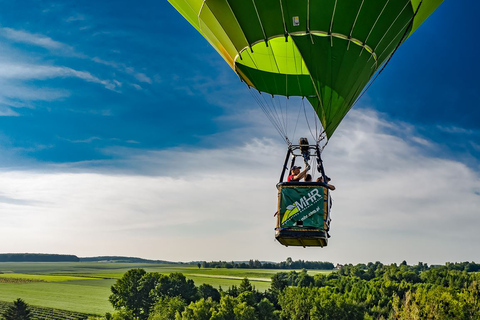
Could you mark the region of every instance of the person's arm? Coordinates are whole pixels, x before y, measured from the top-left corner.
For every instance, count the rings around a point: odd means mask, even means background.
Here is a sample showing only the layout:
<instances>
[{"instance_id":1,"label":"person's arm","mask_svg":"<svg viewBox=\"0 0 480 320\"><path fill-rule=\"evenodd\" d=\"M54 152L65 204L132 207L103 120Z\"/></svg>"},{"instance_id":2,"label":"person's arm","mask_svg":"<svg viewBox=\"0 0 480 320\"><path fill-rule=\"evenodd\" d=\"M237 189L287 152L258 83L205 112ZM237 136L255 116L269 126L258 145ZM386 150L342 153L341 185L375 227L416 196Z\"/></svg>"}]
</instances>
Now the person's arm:
<instances>
[{"instance_id":1,"label":"person's arm","mask_svg":"<svg viewBox=\"0 0 480 320\"><path fill-rule=\"evenodd\" d=\"M328 184L327 183L328 188L333 191L334 190L336 189L334 185Z\"/></svg>"},{"instance_id":2,"label":"person's arm","mask_svg":"<svg viewBox=\"0 0 480 320\"><path fill-rule=\"evenodd\" d=\"M301 172L298 175L294 176L292 180L294 181L298 181L305 177L307 173L310 168L310 167L308 164L305 169Z\"/></svg>"}]
</instances>

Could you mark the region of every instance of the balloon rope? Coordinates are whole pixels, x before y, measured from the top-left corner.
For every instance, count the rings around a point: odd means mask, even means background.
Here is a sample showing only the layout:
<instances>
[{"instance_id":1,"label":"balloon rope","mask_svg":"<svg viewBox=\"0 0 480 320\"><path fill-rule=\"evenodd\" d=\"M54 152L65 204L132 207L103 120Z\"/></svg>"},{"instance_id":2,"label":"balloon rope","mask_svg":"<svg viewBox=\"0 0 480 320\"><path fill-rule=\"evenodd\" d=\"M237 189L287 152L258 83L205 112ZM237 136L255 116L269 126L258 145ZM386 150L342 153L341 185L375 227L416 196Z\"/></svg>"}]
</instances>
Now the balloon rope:
<instances>
[{"instance_id":1,"label":"balloon rope","mask_svg":"<svg viewBox=\"0 0 480 320\"><path fill-rule=\"evenodd\" d=\"M304 101L305 100L302 100L302 104L304 112L306 122L311 135L312 135L312 137L315 141L315 136L314 136L308 120L308 119L305 106Z\"/></svg>"},{"instance_id":2,"label":"balloon rope","mask_svg":"<svg viewBox=\"0 0 480 320\"><path fill-rule=\"evenodd\" d=\"M275 113L273 109L269 108L268 104L264 104L260 98L260 93L257 93L250 89L250 93L262 110L267 117L267 118L272 124L280 135L285 141L288 145L288 139L286 134L282 129L278 122L277 121L274 117Z\"/></svg>"},{"instance_id":3,"label":"balloon rope","mask_svg":"<svg viewBox=\"0 0 480 320\"><path fill-rule=\"evenodd\" d=\"M296 131L300 117L300 114L302 110L301 108L298 108L298 112L296 121L293 134L292 136L295 137Z\"/></svg>"}]
</instances>

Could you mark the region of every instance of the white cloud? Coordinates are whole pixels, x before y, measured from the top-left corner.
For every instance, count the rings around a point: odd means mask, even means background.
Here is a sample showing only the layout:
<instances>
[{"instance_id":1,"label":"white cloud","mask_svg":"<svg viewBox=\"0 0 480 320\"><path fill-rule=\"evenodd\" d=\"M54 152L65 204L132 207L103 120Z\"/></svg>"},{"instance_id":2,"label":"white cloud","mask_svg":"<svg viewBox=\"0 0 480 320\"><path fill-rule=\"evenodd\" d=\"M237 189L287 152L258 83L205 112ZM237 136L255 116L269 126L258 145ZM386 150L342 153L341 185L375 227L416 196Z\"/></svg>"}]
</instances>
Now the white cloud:
<instances>
[{"instance_id":1,"label":"white cloud","mask_svg":"<svg viewBox=\"0 0 480 320\"><path fill-rule=\"evenodd\" d=\"M86 20L86 16L82 14L75 14L77 15L73 15L67 18L66 21L69 22L84 21Z\"/></svg>"},{"instance_id":2,"label":"white cloud","mask_svg":"<svg viewBox=\"0 0 480 320\"><path fill-rule=\"evenodd\" d=\"M467 134L469 135L477 133L474 130L462 128L454 126L444 126L438 125L437 128L442 131L447 133L454 134Z\"/></svg>"},{"instance_id":3,"label":"white cloud","mask_svg":"<svg viewBox=\"0 0 480 320\"><path fill-rule=\"evenodd\" d=\"M93 136L86 139L79 140L63 139L67 141L68 141L72 143L91 143L97 140L102 140L101 138Z\"/></svg>"},{"instance_id":4,"label":"white cloud","mask_svg":"<svg viewBox=\"0 0 480 320\"><path fill-rule=\"evenodd\" d=\"M123 64L112 61L108 61L101 59L97 57L95 57L91 59L91 60L97 63L109 66L115 68L115 69L130 75L134 77L138 81L146 83L151 84L152 82L151 78L144 74L145 73L138 72L133 68L127 66Z\"/></svg>"},{"instance_id":5,"label":"white cloud","mask_svg":"<svg viewBox=\"0 0 480 320\"><path fill-rule=\"evenodd\" d=\"M0 116L19 116L19 114L13 110L8 106L4 106L0 105Z\"/></svg>"},{"instance_id":6,"label":"white cloud","mask_svg":"<svg viewBox=\"0 0 480 320\"><path fill-rule=\"evenodd\" d=\"M39 88L32 86L17 83L15 84L7 79L0 81L1 90L0 91L0 103L7 104L12 107L30 107L29 101L52 101L63 98L68 97L70 93L68 91L61 89L43 88ZM22 102L18 102L19 98Z\"/></svg>"},{"instance_id":7,"label":"white cloud","mask_svg":"<svg viewBox=\"0 0 480 320\"><path fill-rule=\"evenodd\" d=\"M38 34L34 34L27 32L19 30L8 28L0 28L0 35L8 39L12 40L16 42L20 42L34 45L42 47L51 50L72 50L72 48L60 42L54 40L49 37L42 35Z\"/></svg>"},{"instance_id":8,"label":"white cloud","mask_svg":"<svg viewBox=\"0 0 480 320\"><path fill-rule=\"evenodd\" d=\"M11 40L18 43L24 43L44 48L59 55L82 59L87 59L99 64L106 65L131 76L139 82L151 84L152 80L147 75L121 63L110 61L106 61L97 57L92 58L82 53L77 52L73 47L61 42L54 40L46 35L31 33L26 31L9 28L0 28L0 37ZM41 66L34 67L30 65L25 65L15 63L9 68L0 65L0 70L7 72L4 77L9 77L9 72L14 72L18 77L19 73L29 74L34 77L52 73L57 73L61 72L75 76L91 82L95 82L103 84L107 89L114 90L115 87L120 87L121 83L117 80L108 81L99 79L93 76L88 72L75 70L67 67ZM67 19L68 22L82 20L86 17L82 15L76 15ZM27 72L25 69L35 69ZM5 64L10 64L10 61Z\"/></svg>"},{"instance_id":9,"label":"white cloud","mask_svg":"<svg viewBox=\"0 0 480 320\"><path fill-rule=\"evenodd\" d=\"M81 79L85 81L101 84L108 89L113 90L117 87L114 83L108 80L102 80L88 72L76 70L74 69L62 66L37 65L29 64L22 64L4 63L0 62L0 80L29 80L34 79L41 80L60 77L72 77Z\"/></svg>"},{"instance_id":10,"label":"white cloud","mask_svg":"<svg viewBox=\"0 0 480 320\"><path fill-rule=\"evenodd\" d=\"M324 153L327 170L337 188L333 194L332 231L329 246L325 248L285 248L274 241L274 213L276 209L276 185L286 148L268 139L254 139L240 147L207 150L203 149L191 150L174 149L139 153L125 160L133 166L143 167L150 175L76 172L65 167L60 173L7 171L0 174L0 242L4 243L3 251L20 252L64 252L83 256L100 255L123 255L172 260L232 260L243 259L282 260L286 258L344 262L365 262L369 261L400 262L405 259L410 263L421 261L431 263L471 260L477 256L469 244L480 241L478 232L480 200L480 179L478 173L456 161L430 157L421 149L426 146L409 143L416 135L400 137L386 132L406 132L401 124L388 123L371 110L353 110L336 133Z\"/></svg>"}]
</instances>

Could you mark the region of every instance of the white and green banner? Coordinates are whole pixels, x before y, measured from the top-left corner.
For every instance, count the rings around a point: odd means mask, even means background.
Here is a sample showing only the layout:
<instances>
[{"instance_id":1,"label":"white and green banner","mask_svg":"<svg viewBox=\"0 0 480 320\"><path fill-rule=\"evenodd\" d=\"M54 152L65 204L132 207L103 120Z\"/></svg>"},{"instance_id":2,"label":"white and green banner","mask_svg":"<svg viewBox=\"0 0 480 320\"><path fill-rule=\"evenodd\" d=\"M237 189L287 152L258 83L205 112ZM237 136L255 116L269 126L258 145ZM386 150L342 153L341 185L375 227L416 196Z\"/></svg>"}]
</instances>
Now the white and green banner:
<instances>
[{"instance_id":1,"label":"white and green banner","mask_svg":"<svg viewBox=\"0 0 480 320\"><path fill-rule=\"evenodd\" d=\"M294 187L285 187L281 189L280 208L280 228L288 228L292 227L297 228L313 228L324 229L325 201L324 187L306 187L296 186Z\"/></svg>"}]
</instances>

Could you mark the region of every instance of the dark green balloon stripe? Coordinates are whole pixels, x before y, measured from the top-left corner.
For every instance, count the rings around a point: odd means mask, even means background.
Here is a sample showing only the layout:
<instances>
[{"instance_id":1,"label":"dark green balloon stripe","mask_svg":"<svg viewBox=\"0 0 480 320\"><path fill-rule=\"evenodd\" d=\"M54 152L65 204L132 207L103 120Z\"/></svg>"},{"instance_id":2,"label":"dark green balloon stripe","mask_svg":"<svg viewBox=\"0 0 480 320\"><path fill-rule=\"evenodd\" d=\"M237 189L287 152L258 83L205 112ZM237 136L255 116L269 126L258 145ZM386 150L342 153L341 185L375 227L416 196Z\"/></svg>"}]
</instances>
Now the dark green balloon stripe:
<instances>
[{"instance_id":1,"label":"dark green balloon stripe","mask_svg":"<svg viewBox=\"0 0 480 320\"><path fill-rule=\"evenodd\" d=\"M287 75L262 71L239 64L235 66L247 77L257 90L275 95L292 96L312 96L316 95L311 79L309 75Z\"/></svg>"}]
</instances>

